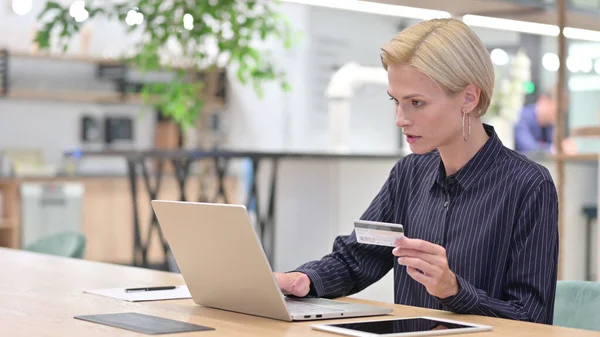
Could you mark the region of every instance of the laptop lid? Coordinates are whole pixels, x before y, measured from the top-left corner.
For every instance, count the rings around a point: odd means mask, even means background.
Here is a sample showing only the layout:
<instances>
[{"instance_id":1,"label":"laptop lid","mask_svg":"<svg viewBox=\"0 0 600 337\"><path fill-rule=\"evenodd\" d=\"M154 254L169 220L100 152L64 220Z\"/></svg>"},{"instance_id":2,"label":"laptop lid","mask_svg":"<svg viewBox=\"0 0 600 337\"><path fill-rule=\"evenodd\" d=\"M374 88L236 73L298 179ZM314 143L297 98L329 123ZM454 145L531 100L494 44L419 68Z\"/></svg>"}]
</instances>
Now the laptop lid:
<instances>
[{"instance_id":1,"label":"laptop lid","mask_svg":"<svg viewBox=\"0 0 600 337\"><path fill-rule=\"evenodd\" d=\"M151 203L159 223L193 299L196 304L209 307L283 320L292 321L286 308L285 301L274 276L258 237L250 221L245 206L239 205L153 200Z\"/></svg>"}]
</instances>

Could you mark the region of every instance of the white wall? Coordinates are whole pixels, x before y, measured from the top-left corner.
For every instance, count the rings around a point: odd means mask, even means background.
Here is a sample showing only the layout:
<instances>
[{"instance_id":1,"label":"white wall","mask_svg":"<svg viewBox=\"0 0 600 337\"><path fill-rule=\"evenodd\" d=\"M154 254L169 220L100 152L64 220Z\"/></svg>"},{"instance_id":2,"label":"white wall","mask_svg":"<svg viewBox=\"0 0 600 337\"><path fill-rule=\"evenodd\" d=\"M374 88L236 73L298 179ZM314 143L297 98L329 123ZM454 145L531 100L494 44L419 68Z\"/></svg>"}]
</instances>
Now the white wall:
<instances>
[{"instance_id":1,"label":"white wall","mask_svg":"<svg viewBox=\"0 0 600 337\"><path fill-rule=\"evenodd\" d=\"M307 99L309 103L305 128L311 147L327 148L329 143L328 132L329 125L328 104L323 94L333 72L347 62L354 61L366 66L381 66L380 57L380 46L389 40L396 32L400 19L391 17L316 7L312 7L310 18L309 84L310 89ZM395 126L393 106L388 99L385 86L367 85L357 91L355 97L351 102L351 128L350 149L357 151L392 151L398 147L399 132Z\"/></svg>"},{"instance_id":2,"label":"white wall","mask_svg":"<svg viewBox=\"0 0 600 337\"><path fill-rule=\"evenodd\" d=\"M367 66L380 66L379 47L395 34L399 19L391 17L292 4L284 4L283 9L298 30L304 33L302 39L292 52L285 53L272 44L266 47L275 52L293 87L293 91L287 94L281 93L273 84L263 100L257 99L253 92L234 84L234 98L230 112L232 134L231 145L242 147L281 148L303 150L325 150L329 147L328 138L329 119L324 92L332 73L346 62L355 61ZM359 151L391 151L398 147L398 131L394 124L393 106L387 101L386 88L381 86L367 86L358 91L352 107L352 141L351 149ZM358 21L363 29L354 30Z\"/></svg>"},{"instance_id":3,"label":"white wall","mask_svg":"<svg viewBox=\"0 0 600 337\"><path fill-rule=\"evenodd\" d=\"M306 85L307 77L307 57L309 38L305 35L290 51L286 51L278 41L270 41L261 47L265 52L272 52L278 67L286 72L287 79L292 87L292 91L286 93L281 90L278 83L272 82L265 85L265 94L263 98L259 98L251 86L245 86L238 82L234 75L231 79L230 103L227 115L230 135L230 146L240 148L284 149L289 148L301 148L304 141L302 129L297 126L303 125L308 106L305 97L308 89ZM297 31L304 32L308 31L308 20L309 12L306 6L295 4L284 4L280 10L287 16Z\"/></svg>"}]
</instances>

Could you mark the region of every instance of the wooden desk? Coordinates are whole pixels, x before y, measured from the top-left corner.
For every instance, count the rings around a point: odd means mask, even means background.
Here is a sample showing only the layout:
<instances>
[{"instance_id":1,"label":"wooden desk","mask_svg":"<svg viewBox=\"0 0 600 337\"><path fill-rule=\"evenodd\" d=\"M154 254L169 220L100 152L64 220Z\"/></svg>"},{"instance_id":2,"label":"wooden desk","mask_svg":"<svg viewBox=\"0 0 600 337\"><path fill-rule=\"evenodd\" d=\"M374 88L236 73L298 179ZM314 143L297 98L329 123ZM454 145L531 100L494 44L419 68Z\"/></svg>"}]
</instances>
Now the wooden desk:
<instances>
[{"instance_id":1,"label":"wooden desk","mask_svg":"<svg viewBox=\"0 0 600 337\"><path fill-rule=\"evenodd\" d=\"M133 303L82 293L86 289L114 287L142 286L183 284L182 277L178 274L79 260L48 256L4 248L0 248L0 265L3 269L0 279L0 336L59 336L63 337L126 336L149 336L106 326L72 319L77 315L128 312L138 312L213 327L216 331L179 334L175 336L304 336L309 335L333 337L337 335L310 330L310 325L316 322L303 322L291 323L206 308L196 305L190 300L177 300ZM494 326L494 331L468 335L475 337L509 336L513 337L526 336L600 336L598 333L477 316L460 316L444 312L404 306L381 304L394 308L393 315L400 317L423 315L450 318ZM356 299L346 299L350 301L361 302ZM354 318L339 321L358 320Z\"/></svg>"}]
</instances>

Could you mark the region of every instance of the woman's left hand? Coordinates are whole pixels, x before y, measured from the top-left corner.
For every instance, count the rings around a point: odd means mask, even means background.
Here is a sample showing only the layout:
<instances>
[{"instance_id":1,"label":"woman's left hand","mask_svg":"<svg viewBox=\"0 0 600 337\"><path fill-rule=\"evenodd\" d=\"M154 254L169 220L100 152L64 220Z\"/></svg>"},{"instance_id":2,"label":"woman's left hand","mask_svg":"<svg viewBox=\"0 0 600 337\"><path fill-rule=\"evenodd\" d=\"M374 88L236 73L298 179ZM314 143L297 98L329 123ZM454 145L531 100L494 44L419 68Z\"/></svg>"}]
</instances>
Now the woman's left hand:
<instances>
[{"instance_id":1,"label":"woman's left hand","mask_svg":"<svg viewBox=\"0 0 600 337\"><path fill-rule=\"evenodd\" d=\"M445 248L441 246L422 240L403 237L397 241L396 246L393 250L393 254L398 257L398 263L407 267L407 272L412 278L426 287L428 293L439 298L445 298L456 295L460 289L455 275L449 268Z\"/></svg>"}]
</instances>

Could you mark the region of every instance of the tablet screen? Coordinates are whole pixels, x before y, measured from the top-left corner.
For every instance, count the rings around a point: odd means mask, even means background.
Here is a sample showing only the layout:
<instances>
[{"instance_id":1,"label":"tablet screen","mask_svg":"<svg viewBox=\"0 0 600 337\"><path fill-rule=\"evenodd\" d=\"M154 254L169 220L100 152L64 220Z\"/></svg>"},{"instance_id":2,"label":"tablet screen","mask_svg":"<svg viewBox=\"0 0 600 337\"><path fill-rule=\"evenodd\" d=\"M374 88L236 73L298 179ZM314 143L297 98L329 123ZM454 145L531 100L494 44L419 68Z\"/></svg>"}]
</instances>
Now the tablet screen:
<instances>
[{"instance_id":1,"label":"tablet screen","mask_svg":"<svg viewBox=\"0 0 600 337\"><path fill-rule=\"evenodd\" d=\"M473 326L445 322L422 318L411 318L407 319L389 320L354 323L334 324L329 326L347 329L368 333L379 334L392 334L438 330L469 328Z\"/></svg>"}]
</instances>

